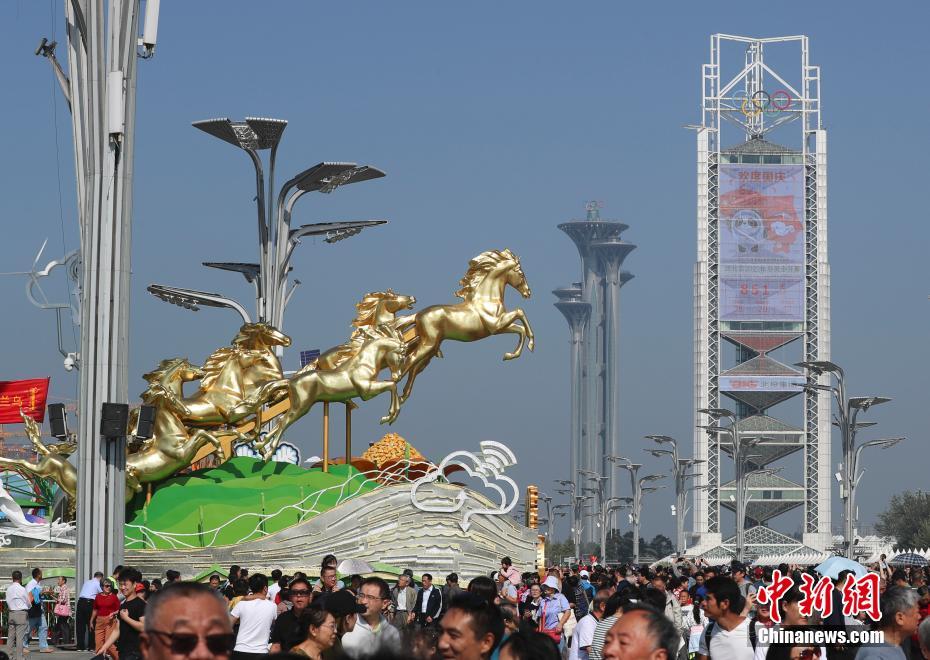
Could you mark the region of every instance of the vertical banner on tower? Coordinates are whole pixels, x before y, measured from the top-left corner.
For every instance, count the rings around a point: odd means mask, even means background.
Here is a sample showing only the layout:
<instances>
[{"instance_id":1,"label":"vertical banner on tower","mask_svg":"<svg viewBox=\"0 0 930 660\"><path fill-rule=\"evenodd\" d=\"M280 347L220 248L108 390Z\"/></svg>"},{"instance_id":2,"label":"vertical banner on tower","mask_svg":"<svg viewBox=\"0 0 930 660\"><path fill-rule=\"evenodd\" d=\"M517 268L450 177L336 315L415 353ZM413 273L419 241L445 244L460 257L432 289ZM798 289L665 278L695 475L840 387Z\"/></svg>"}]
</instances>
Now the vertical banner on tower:
<instances>
[{"instance_id":1,"label":"vertical banner on tower","mask_svg":"<svg viewBox=\"0 0 930 660\"><path fill-rule=\"evenodd\" d=\"M50 378L10 381L0 381L0 424L15 423L22 423L20 410L37 422L43 423L45 414L46 402Z\"/></svg>"},{"instance_id":2,"label":"vertical banner on tower","mask_svg":"<svg viewBox=\"0 0 930 660\"><path fill-rule=\"evenodd\" d=\"M726 321L803 321L805 288L804 179L804 165L720 164L719 172L719 319Z\"/></svg>"}]
</instances>

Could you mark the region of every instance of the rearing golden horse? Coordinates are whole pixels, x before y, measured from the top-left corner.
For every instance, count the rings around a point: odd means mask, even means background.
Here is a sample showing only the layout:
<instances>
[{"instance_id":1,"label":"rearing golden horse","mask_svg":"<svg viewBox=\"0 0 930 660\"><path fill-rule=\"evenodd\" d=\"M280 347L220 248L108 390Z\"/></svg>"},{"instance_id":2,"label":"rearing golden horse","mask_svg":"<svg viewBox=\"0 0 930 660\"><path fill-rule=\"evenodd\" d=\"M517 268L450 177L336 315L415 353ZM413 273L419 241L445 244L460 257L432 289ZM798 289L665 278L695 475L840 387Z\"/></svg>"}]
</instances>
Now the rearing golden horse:
<instances>
[{"instance_id":1,"label":"rearing golden horse","mask_svg":"<svg viewBox=\"0 0 930 660\"><path fill-rule=\"evenodd\" d=\"M401 398L401 404L410 396L416 377L439 352L441 343L446 339L469 342L497 334L510 333L519 335L519 341L514 351L504 354L504 361L521 356L524 345L532 352L535 344L533 331L522 308L506 311L504 304L505 287L509 284L525 298L529 298L531 293L519 260L508 248L502 251L492 250L484 252L470 261L468 270L461 280L456 296L463 298L463 302L452 305L438 305L425 308L415 314L415 326L417 338L413 343L415 347L409 352L404 368L407 378Z\"/></svg>"},{"instance_id":2,"label":"rearing golden horse","mask_svg":"<svg viewBox=\"0 0 930 660\"><path fill-rule=\"evenodd\" d=\"M307 413L316 402L345 402L355 398L360 398L366 401L385 391L391 392L391 402L388 414L381 419L381 423L393 423L400 411L400 405L397 389L397 382L402 376L401 372L406 354L406 345L399 334L391 332L383 336L368 340L358 353L333 370L325 371L308 371L296 374L292 378L266 384L256 394L254 400L243 403L244 407L257 404L271 391L286 387L291 406L281 417L274 428L263 439L254 441L255 448L263 453L264 458L268 460L274 452L287 428ZM378 380L378 374L386 367L390 372L390 380L384 381Z\"/></svg>"},{"instance_id":3,"label":"rearing golden horse","mask_svg":"<svg viewBox=\"0 0 930 660\"><path fill-rule=\"evenodd\" d=\"M325 371L335 369L351 357L357 354L367 340L383 335L384 330L394 330L399 331L405 326L413 325L414 315L397 317L396 313L405 309L411 309L416 302L415 297L395 293L391 288L386 291L367 293L356 306L357 314L351 325L355 328L348 342L327 350L316 360L301 369L299 373L315 370Z\"/></svg>"},{"instance_id":4,"label":"rearing golden horse","mask_svg":"<svg viewBox=\"0 0 930 660\"><path fill-rule=\"evenodd\" d=\"M0 457L0 469L8 468L28 472L39 478L47 478L53 480L68 496L72 503L75 502L77 483L77 470L66 458L76 450L76 444L72 442L60 443L48 447L41 441L41 430L36 422L20 410L20 414L25 426L25 433L41 457L37 463L33 463L23 460Z\"/></svg>"},{"instance_id":5,"label":"rearing golden horse","mask_svg":"<svg viewBox=\"0 0 930 660\"><path fill-rule=\"evenodd\" d=\"M225 459L221 443L217 437L203 429L188 429L179 417L181 413L189 414L178 401L177 392L172 392L172 388L179 388L181 382L199 379L204 375L200 368L190 364L186 358L174 358L162 361L156 369L142 376L153 386L143 395L143 403L156 406L152 438L145 441L141 449L128 455L126 463L126 494L127 502L135 493L140 491L143 483L157 482L172 476L179 470L188 467L202 447L208 444L214 446L221 462ZM161 384L168 383L168 388Z\"/></svg>"},{"instance_id":6,"label":"rearing golden horse","mask_svg":"<svg viewBox=\"0 0 930 660\"><path fill-rule=\"evenodd\" d=\"M267 323L252 323L243 325L229 346L220 348L208 357L203 366L200 387L192 396L181 399L179 408L182 421L189 426L212 428L237 423L254 414L255 410L241 409L237 412L232 412L241 402L249 397L264 383L282 378L283 372L274 351L275 346L290 346L291 339Z\"/></svg>"}]
</instances>

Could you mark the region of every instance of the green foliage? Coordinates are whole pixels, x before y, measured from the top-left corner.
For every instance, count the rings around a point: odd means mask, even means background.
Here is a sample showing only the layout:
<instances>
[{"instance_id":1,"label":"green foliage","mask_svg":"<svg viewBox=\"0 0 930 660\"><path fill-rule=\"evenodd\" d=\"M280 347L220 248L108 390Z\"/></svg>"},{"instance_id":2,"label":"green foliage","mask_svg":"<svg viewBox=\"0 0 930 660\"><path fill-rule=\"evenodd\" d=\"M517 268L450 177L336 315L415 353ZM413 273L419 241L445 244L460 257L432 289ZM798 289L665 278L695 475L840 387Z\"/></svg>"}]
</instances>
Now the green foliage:
<instances>
[{"instance_id":1,"label":"green foliage","mask_svg":"<svg viewBox=\"0 0 930 660\"><path fill-rule=\"evenodd\" d=\"M285 463L266 462L249 457L235 457L220 466L169 479L157 486L148 505L143 494L137 495L127 507L126 547L133 549L159 549L232 545L273 533L307 520L351 498L372 491L376 486L351 466L331 465L329 473ZM150 531L144 535L141 526Z\"/></svg>"},{"instance_id":2,"label":"green foliage","mask_svg":"<svg viewBox=\"0 0 930 660\"><path fill-rule=\"evenodd\" d=\"M894 537L901 548L919 548L930 547L930 493L922 491L907 491L892 496L887 509L879 515L875 530L881 535Z\"/></svg>"}]
</instances>

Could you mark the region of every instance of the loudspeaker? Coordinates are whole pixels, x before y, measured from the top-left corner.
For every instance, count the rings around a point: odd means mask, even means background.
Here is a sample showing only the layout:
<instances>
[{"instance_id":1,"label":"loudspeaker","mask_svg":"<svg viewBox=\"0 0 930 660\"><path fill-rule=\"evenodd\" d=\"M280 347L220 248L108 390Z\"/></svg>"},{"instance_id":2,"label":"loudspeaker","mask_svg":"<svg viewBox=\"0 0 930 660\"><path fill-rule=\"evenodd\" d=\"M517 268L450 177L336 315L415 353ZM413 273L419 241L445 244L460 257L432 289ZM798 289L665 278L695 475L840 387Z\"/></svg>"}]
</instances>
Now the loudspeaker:
<instances>
[{"instance_id":1,"label":"loudspeaker","mask_svg":"<svg viewBox=\"0 0 930 660\"><path fill-rule=\"evenodd\" d=\"M65 404L49 404L47 408L49 419L49 423L52 436L60 439L64 439L68 437L68 433L65 409Z\"/></svg>"},{"instance_id":2,"label":"loudspeaker","mask_svg":"<svg viewBox=\"0 0 930 660\"><path fill-rule=\"evenodd\" d=\"M153 437L153 428L156 410L156 406L142 405L139 410L135 437L143 439L148 439Z\"/></svg>"},{"instance_id":3,"label":"loudspeaker","mask_svg":"<svg viewBox=\"0 0 930 660\"><path fill-rule=\"evenodd\" d=\"M127 435L128 414L129 408L128 404L110 403L103 403L101 411L101 424L100 431L101 435L107 438L120 438Z\"/></svg>"}]
</instances>

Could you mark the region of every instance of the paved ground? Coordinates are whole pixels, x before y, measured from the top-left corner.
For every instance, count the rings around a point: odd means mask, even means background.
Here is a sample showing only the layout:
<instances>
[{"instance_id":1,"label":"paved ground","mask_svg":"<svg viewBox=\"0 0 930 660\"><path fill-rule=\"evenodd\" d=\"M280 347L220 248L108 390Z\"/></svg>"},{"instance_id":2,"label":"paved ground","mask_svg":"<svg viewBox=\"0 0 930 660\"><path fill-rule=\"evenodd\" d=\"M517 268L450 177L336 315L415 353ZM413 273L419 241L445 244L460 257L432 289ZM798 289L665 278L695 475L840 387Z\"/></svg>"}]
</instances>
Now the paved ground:
<instances>
[{"instance_id":1,"label":"paved ground","mask_svg":"<svg viewBox=\"0 0 930 660\"><path fill-rule=\"evenodd\" d=\"M61 649L57 648L51 653L39 653L37 644L33 643L30 647L30 653L24 656L28 660L86 660L94 656L92 652L78 652L73 650L69 650L65 647ZM0 650L5 654L9 654L9 648L5 646L0 646Z\"/></svg>"}]
</instances>

